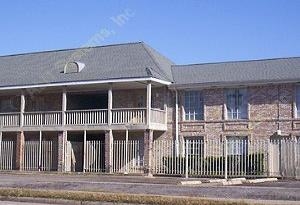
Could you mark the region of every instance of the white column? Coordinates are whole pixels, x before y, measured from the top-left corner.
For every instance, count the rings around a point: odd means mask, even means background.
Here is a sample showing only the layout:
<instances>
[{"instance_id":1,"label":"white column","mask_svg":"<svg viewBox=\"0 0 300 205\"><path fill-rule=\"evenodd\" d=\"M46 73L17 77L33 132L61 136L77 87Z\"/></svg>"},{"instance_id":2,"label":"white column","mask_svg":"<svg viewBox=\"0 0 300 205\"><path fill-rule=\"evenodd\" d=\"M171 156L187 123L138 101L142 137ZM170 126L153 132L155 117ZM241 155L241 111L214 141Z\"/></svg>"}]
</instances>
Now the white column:
<instances>
[{"instance_id":1,"label":"white column","mask_svg":"<svg viewBox=\"0 0 300 205\"><path fill-rule=\"evenodd\" d=\"M83 143L83 172L87 171L86 170L86 130L84 130Z\"/></svg>"},{"instance_id":2,"label":"white column","mask_svg":"<svg viewBox=\"0 0 300 205\"><path fill-rule=\"evenodd\" d=\"M2 133L0 130L0 166L2 162L1 158L2 160Z\"/></svg>"},{"instance_id":3,"label":"white column","mask_svg":"<svg viewBox=\"0 0 300 205\"><path fill-rule=\"evenodd\" d=\"M67 101L67 94L65 89L64 88L62 95L62 124L63 126L66 125L66 117Z\"/></svg>"},{"instance_id":4,"label":"white column","mask_svg":"<svg viewBox=\"0 0 300 205\"><path fill-rule=\"evenodd\" d=\"M225 170L224 177L226 179L228 179L228 148L227 139L225 136L224 145L224 153L225 161L224 170L225 168L224 172Z\"/></svg>"},{"instance_id":5,"label":"white column","mask_svg":"<svg viewBox=\"0 0 300 205\"><path fill-rule=\"evenodd\" d=\"M110 154L109 152L110 156L110 162L109 160L111 167L113 163L113 151L114 153L113 147L114 139L112 129L110 129L109 131L110 145L109 143L110 149ZM112 168L111 171L109 172L112 172Z\"/></svg>"},{"instance_id":6,"label":"white column","mask_svg":"<svg viewBox=\"0 0 300 205\"><path fill-rule=\"evenodd\" d=\"M42 156L42 131L39 131L39 150L38 163L39 169L37 170L41 171L42 166L41 162Z\"/></svg>"},{"instance_id":7,"label":"white column","mask_svg":"<svg viewBox=\"0 0 300 205\"><path fill-rule=\"evenodd\" d=\"M125 174L128 174L128 162L129 164L128 156L128 137L129 133L127 128L126 130L125 143L125 164L126 162L125 167Z\"/></svg>"},{"instance_id":8,"label":"white column","mask_svg":"<svg viewBox=\"0 0 300 205\"><path fill-rule=\"evenodd\" d=\"M147 113L146 111L147 119L147 123L148 127L150 126L151 116L150 117L151 113L151 82L148 82L147 87L147 106L146 104L147 108Z\"/></svg>"},{"instance_id":9,"label":"white column","mask_svg":"<svg viewBox=\"0 0 300 205\"><path fill-rule=\"evenodd\" d=\"M23 92L21 93L21 97L20 112L20 127L23 127L24 125L24 119L25 105L25 96Z\"/></svg>"},{"instance_id":10,"label":"white column","mask_svg":"<svg viewBox=\"0 0 300 205\"><path fill-rule=\"evenodd\" d=\"M112 102L113 104L112 99L113 101L112 97L113 99L112 88L112 84L109 88L108 93L108 125L111 125L112 123Z\"/></svg>"},{"instance_id":11,"label":"white column","mask_svg":"<svg viewBox=\"0 0 300 205\"><path fill-rule=\"evenodd\" d=\"M176 100L175 105L175 136L176 152L176 156L179 156L179 127L178 120L179 122L178 115L178 92L176 89L175 94L175 98L176 96L175 102Z\"/></svg>"}]
</instances>

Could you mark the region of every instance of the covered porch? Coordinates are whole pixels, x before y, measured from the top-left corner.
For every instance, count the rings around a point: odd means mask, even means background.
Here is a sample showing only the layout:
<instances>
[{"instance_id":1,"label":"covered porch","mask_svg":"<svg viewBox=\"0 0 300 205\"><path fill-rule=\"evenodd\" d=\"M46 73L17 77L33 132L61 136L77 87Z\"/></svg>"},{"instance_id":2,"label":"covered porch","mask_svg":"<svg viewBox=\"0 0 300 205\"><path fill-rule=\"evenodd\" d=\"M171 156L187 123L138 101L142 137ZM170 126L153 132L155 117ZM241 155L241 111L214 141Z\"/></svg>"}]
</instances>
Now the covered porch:
<instances>
[{"instance_id":1,"label":"covered porch","mask_svg":"<svg viewBox=\"0 0 300 205\"><path fill-rule=\"evenodd\" d=\"M0 127L11 132L17 128L21 128L25 130L35 130L65 127L66 129L79 130L84 126L90 129L99 129L99 126L105 129L109 128L116 129L122 128L131 129L151 129L166 130L167 112L166 99L165 94L166 90L164 86L156 82L144 81L139 82L131 82L115 83L79 86L79 85L60 88L59 87L53 88L36 89L16 91L13 93L1 93L0 100ZM17 91L20 97L15 97Z\"/></svg>"}]
</instances>

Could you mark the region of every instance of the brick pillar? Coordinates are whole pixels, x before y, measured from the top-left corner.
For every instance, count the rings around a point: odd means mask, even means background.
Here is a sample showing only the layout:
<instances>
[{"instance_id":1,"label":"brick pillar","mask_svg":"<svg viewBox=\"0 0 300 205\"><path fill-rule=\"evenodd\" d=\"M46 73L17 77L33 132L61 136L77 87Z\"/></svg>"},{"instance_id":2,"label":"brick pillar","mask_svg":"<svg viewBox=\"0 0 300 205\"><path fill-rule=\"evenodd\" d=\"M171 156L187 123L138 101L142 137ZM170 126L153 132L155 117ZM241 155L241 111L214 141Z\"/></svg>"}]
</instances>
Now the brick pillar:
<instances>
[{"instance_id":1,"label":"brick pillar","mask_svg":"<svg viewBox=\"0 0 300 205\"><path fill-rule=\"evenodd\" d=\"M58 133L58 162L57 160L58 164L58 170L56 171L63 172L65 171L65 145L67 137L67 133L66 131L62 131Z\"/></svg>"},{"instance_id":2,"label":"brick pillar","mask_svg":"<svg viewBox=\"0 0 300 205\"><path fill-rule=\"evenodd\" d=\"M23 132L19 132L17 133L16 146L16 170L22 170L24 161L24 147L25 141L24 132L22 131Z\"/></svg>"},{"instance_id":3,"label":"brick pillar","mask_svg":"<svg viewBox=\"0 0 300 205\"><path fill-rule=\"evenodd\" d=\"M113 149L113 135L112 130L108 130L110 131L105 131L105 171L108 173L112 173L112 161L113 155L112 157Z\"/></svg>"},{"instance_id":4,"label":"brick pillar","mask_svg":"<svg viewBox=\"0 0 300 205\"><path fill-rule=\"evenodd\" d=\"M147 128L144 133L144 173L148 175L148 176L152 176L152 163L153 139L153 130L148 130Z\"/></svg>"}]
</instances>

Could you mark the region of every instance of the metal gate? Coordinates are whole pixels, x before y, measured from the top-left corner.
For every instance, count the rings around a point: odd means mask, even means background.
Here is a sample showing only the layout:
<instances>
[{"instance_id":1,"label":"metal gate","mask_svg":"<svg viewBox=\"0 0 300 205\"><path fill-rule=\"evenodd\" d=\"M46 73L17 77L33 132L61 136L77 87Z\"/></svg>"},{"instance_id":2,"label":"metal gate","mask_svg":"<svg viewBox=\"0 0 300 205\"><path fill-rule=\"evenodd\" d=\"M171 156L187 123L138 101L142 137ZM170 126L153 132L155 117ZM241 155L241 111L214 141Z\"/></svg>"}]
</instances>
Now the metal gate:
<instances>
[{"instance_id":1,"label":"metal gate","mask_svg":"<svg viewBox=\"0 0 300 205\"><path fill-rule=\"evenodd\" d=\"M104 141L94 140L90 140L92 141L86 141L86 150L85 163L86 163L85 167L85 171L88 172L105 172L105 145Z\"/></svg>"},{"instance_id":2,"label":"metal gate","mask_svg":"<svg viewBox=\"0 0 300 205\"><path fill-rule=\"evenodd\" d=\"M142 173L144 172L143 167L144 169L144 156L143 149L144 145L142 140L114 140L113 145L113 158L112 169L114 173Z\"/></svg>"},{"instance_id":3,"label":"metal gate","mask_svg":"<svg viewBox=\"0 0 300 205\"><path fill-rule=\"evenodd\" d=\"M24 163L22 169L22 170L29 171L52 171L54 166L53 161L53 159L55 156L53 152L53 141L48 140L50 141L42 140L44 141L25 141L24 148Z\"/></svg>"},{"instance_id":4,"label":"metal gate","mask_svg":"<svg viewBox=\"0 0 300 205\"><path fill-rule=\"evenodd\" d=\"M16 142L12 140L6 140L4 141L0 141L0 170L12 170L14 169L15 157L15 150Z\"/></svg>"},{"instance_id":5,"label":"metal gate","mask_svg":"<svg viewBox=\"0 0 300 205\"><path fill-rule=\"evenodd\" d=\"M295 177L300 176L300 142L299 140L287 139L289 138L285 139L280 139L270 140L270 157L269 161L270 165L269 170L270 168L270 175L274 176Z\"/></svg>"}]
</instances>

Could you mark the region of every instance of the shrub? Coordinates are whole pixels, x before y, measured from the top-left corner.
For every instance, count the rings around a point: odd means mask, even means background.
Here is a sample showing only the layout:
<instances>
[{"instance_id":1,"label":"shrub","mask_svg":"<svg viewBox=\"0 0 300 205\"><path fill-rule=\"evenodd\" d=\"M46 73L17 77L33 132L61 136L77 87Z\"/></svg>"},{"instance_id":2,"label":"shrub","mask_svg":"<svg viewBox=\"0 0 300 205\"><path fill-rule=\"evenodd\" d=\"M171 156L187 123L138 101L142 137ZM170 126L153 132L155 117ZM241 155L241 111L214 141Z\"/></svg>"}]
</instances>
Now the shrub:
<instances>
[{"instance_id":1,"label":"shrub","mask_svg":"<svg viewBox=\"0 0 300 205\"><path fill-rule=\"evenodd\" d=\"M240 155L231 155L227 156L227 165L228 163L227 169L228 175L236 175L247 176L254 175L256 176L265 174L264 169L265 171L264 154L262 153L254 153L256 154ZM190 175L212 175L217 176L224 175L225 169L225 156L216 157L212 156L202 157L198 155L188 155L188 169ZM180 157L174 156L163 157L163 165L165 169L165 174L185 174L185 166L186 162L185 157L179 156Z\"/></svg>"}]
</instances>

